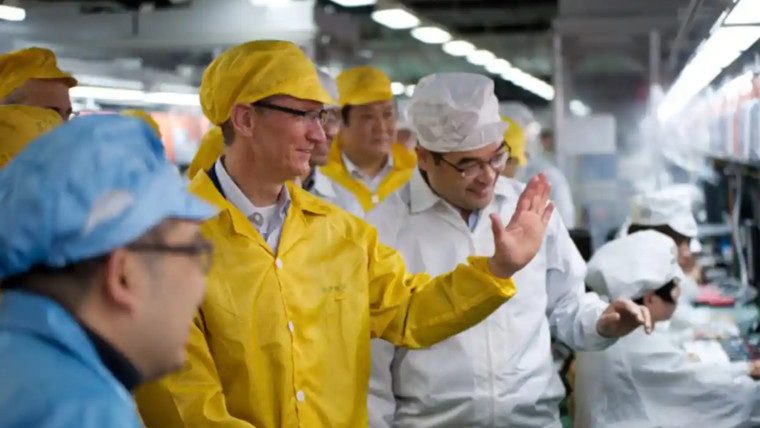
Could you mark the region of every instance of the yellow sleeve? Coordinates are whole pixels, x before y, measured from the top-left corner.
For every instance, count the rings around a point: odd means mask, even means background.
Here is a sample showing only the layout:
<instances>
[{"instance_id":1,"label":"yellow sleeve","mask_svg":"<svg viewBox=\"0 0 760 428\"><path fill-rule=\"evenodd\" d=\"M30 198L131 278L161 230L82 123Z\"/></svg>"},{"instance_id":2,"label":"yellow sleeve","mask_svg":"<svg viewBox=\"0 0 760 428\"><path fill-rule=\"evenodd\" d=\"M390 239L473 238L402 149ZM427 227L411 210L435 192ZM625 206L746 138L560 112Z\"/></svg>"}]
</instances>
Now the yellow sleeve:
<instances>
[{"instance_id":1,"label":"yellow sleeve","mask_svg":"<svg viewBox=\"0 0 760 428\"><path fill-rule=\"evenodd\" d=\"M425 273L413 275L407 271L401 255L391 248L378 242L375 229L370 232L370 244L368 248L369 264L369 291L372 338L381 338L401 347L414 348L428 347L469 328L484 319L515 294L516 290L512 280L499 278L491 274L486 257L469 257L469 264L461 264L452 271L434 278Z\"/></svg>"},{"instance_id":2,"label":"yellow sleeve","mask_svg":"<svg viewBox=\"0 0 760 428\"><path fill-rule=\"evenodd\" d=\"M135 398L142 418L147 428L256 428L252 424L231 416L227 410L224 396L214 361L209 351L205 338L202 313L198 313L191 328L187 353L188 362L182 371L166 376L160 381L142 386L136 391Z\"/></svg>"}]
</instances>

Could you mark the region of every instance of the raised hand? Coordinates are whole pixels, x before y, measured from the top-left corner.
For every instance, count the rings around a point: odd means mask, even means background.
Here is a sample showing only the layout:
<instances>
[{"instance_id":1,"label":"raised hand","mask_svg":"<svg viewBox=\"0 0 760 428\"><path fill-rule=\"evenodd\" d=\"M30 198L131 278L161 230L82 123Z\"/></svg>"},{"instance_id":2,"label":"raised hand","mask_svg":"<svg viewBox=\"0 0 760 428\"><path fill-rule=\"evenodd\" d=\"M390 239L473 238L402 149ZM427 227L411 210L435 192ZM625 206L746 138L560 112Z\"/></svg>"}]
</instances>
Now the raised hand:
<instances>
[{"instance_id":1,"label":"raised hand","mask_svg":"<svg viewBox=\"0 0 760 428\"><path fill-rule=\"evenodd\" d=\"M504 278L508 278L524 267L534 258L542 244L546 229L554 208L552 203L548 203L551 187L543 173L531 179L519 199L516 210L509 223L505 228L497 214L491 214L493 237L494 235L495 251L494 255L489 262L489 267L494 275Z\"/></svg>"},{"instance_id":2,"label":"raised hand","mask_svg":"<svg viewBox=\"0 0 760 428\"><path fill-rule=\"evenodd\" d=\"M653 327L650 312L646 307L638 305L628 299L619 299L611 303L602 314L597 323L597 332L601 335L610 338L617 338L625 336L639 327L643 325L647 334L652 333Z\"/></svg>"}]
</instances>

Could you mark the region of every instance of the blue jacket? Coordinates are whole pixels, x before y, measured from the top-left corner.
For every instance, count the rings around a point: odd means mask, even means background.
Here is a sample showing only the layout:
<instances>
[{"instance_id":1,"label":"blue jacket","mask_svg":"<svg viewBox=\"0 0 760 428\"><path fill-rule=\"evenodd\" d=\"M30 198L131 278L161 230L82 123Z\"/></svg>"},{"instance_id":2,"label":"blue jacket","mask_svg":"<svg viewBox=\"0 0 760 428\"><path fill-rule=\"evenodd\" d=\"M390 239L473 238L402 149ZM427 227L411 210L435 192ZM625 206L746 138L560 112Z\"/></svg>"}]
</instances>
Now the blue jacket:
<instances>
[{"instance_id":1,"label":"blue jacket","mask_svg":"<svg viewBox=\"0 0 760 428\"><path fill-rule=\"evenodd\" d=\"M17 291L4 292L0 301L0 425L4 428L137 428L143 426L137 413L131 395L103 364L93 344L85 331L69 313L56 303L44 297Z\"/></svg>"}]
</instances>

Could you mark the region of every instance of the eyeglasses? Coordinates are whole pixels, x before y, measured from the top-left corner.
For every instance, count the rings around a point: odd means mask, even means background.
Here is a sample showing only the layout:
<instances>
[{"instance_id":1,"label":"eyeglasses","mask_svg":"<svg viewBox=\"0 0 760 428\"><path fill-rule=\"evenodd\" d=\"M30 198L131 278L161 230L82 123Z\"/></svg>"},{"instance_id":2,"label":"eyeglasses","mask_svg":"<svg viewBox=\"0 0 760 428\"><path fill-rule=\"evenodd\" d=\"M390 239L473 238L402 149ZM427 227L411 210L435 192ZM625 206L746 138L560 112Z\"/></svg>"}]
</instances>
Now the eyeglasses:
<instances>
[{"instance_id":1,"label":"eyeglasses","mask_svg":"<svg viewBox=\"0 0 760 428\"><path fill-rule=\"evenodd\" d=\"M209 242L204 241L182 246L174 246L163 244L158 244L136 243L125 247L131 251L140 252L144 252L165 253L182 255L190 257L196 257L203 272L207 273L211 270L213 263L213 245Z\"/></svg>"},{"instance_id":2,"label":"eyeglasses","mask_svg":"<svg viewBox=\"0 0 760 428\"><path fill-rule=\"evenodd\" d=\"M327 123L328 117L328 113L325 109L311 110L300 110L282 106L262 101L253 103L252 106L285 113L300 117L309 122L316 122L323 126Z\"/></svg>"},{"instance_id":3,"label":"eyeglasses","mask_svg":"<svg viewBox=\"0 0 760 428\"><path fill-rule=\"evenodd\" d=\"M442 154L438 153L435 157L460 173L461 177L468 179L473 178L478 175L481 171L488 167L492 168L496 173L501 173L509 158L510 152L508 145L503 144L496 155L489 160L485 161L481 160L472 160L468 161L463 164L455 164L445 159Z\"/></svg>"}]
</instances>

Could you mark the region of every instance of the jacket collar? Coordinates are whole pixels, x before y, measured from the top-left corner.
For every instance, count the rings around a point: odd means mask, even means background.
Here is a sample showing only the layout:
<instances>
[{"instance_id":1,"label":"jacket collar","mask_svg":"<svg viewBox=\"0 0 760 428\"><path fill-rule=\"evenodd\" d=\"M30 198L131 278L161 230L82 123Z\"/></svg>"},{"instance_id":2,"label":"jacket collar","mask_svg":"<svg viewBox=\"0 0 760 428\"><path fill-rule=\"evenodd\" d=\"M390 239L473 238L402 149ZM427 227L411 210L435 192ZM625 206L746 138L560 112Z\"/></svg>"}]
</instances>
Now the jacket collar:
<instances>
[{"instance_id":1,"label":"jacket collar","mask_svg":"<svg viewBox=\"0 0 760 428\"><path fill-rule=\"evenodd\" d=\"M401 171L408 170L415 167L417 163L417 158L415 152L406 148L403 144L396 142L392 146L390 157L387 165L391 171ZM332 143L328 157L328 163L322 168L328 176L338 174L342 171L353 179L348 167L345 163L341 148L342 144L342 135L339 133Z\"/></svg>"},{"instance_id":2,"label":"jacket collar","mask_svg":"<svg viewBox=\"0 0 760 428\"><path fill-rule=\"evenodd\" d=\"M313 186L311 192L319 196L330 199L336 198L337 196L332 183L317 167L313 171Z\"/></svg>"},{"instance_id":3,"label":"jacket collar","mask_svg":"<svg viewBox=\"0 0 760 428\"><path fill-rule=\"evenodd\" d=\"M253 226L244 214L229 201L225 197L218 186L209 176L208 171L200 171L194 177L189 186L190 191L197 196L209 203L217 207L220 211L219 217L225 215L231 219L233 229L238 233L245 235L251 235ZM330 205L311 195L291 182L287 182L286 185L291 198L291 206L292 210L300 211L316 215L326 215L332 211Z\"/></svg>"},{"instance_id":4,"label":"jacket collar","mask_svg":"<svg viewBox=\"0 0 760 428\"><path fill-rule=\"evenodd\" d=\"M19 290L9 290L4 292L0 304L0 328L7 330L16 330L39 338L61 348L106 378L116 379L127 389L135 386L139 379L136 369L117 351L109 344L82 325L60 305L49 298Z\"/></svg>"}]
</instances>

